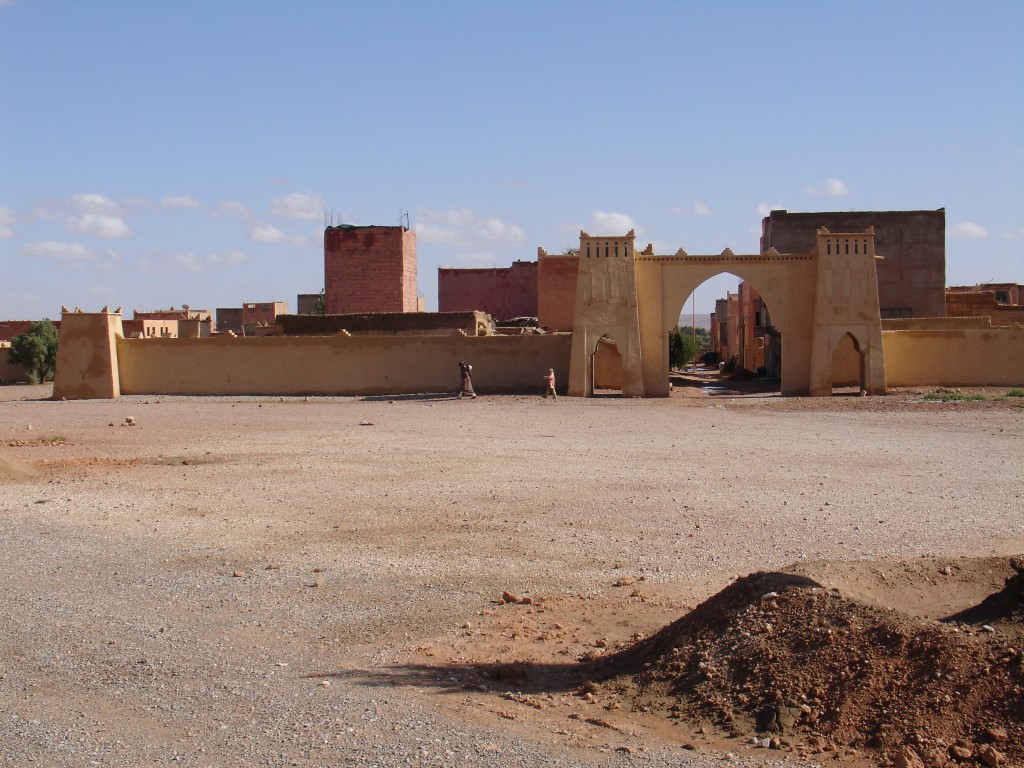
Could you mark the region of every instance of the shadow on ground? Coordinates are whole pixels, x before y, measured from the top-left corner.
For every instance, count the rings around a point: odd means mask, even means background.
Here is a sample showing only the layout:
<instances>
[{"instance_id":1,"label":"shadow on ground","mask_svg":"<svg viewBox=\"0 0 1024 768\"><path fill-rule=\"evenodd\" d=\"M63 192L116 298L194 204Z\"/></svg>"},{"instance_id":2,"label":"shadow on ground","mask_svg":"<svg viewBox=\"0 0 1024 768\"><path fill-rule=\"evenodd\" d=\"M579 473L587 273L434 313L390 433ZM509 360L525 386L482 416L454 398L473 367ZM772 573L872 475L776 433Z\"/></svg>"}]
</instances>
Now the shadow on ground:
<instances>
[{"instance_id":1,"label":"shadow on ground","mask_svg":"<svg viewBox=\"0 0 1024 768\"><path fill-rule=\"evenodd\" d=\"M366 402L388 402L445 401L458 399L457 394L447 393L418 393L414 394L371 395L361 397L360 400Z\"/></svg>"},{"instance_id":2,"label":"shadow on ground","mask_svg":"<svg viewBox=\"0 0 1024 768\"><path fill-rule=\"evenodd\" d=\"M591 678L597 670L595 665L583 662L575 662L556 664L525 661L515 661L503 663L467 662L463 663L408 664L372 670L354 669L308 674L304 677L327 680L342 679L371 687L406 687L433 688L443 693L455 693L467 690L502 692L512 688L523 694L562 693L577 689Z\"/></svg>"}]
</instances>

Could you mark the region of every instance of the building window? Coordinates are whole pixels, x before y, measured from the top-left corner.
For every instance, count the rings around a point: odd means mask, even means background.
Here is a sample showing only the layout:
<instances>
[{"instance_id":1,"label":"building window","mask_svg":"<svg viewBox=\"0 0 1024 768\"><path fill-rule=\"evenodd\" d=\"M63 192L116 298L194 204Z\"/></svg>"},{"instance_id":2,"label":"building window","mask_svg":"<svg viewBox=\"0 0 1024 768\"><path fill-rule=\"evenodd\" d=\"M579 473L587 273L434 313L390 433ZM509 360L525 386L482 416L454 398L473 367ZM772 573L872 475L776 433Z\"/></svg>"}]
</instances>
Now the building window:
<instances>
[{"instance_id":1,"label":"building window","mask_svg":"<svg viewBox=\"0 0 1024 768\"><path fill-rule=\"evenodd\" d=\"M995 302L1002 304L1009 304L1010 302L1009 291L995 291Z\"/></svg>"}]
</instances>

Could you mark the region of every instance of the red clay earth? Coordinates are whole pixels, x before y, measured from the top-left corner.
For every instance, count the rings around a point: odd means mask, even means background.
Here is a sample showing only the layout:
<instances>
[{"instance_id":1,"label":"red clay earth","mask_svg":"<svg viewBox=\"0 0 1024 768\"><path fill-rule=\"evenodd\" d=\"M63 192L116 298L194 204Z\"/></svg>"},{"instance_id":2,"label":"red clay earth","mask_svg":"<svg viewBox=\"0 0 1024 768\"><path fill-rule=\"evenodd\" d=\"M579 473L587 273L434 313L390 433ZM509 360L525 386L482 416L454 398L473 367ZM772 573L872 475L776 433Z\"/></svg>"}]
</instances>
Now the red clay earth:
<instances>
[{"instance_id":1,"label":"red clay earth","mask_svg":"<svg viewBox=\"0 0 1024 768\"><path fill-rule=\"evenodd\" d=\"M462 638L444 640L449 664L436 664L437 648L431 645L413 648L414 662L394 671L390 683L445 686L476 692L462 703L463 715L475 708L505 719L541 724L572 741L583 744L587 728L618 732L625 738L642 734L675 740L690 748L780 750L806 760L828 758L849 765L944 768L957 765L1012 766L1024 764L1024 559L969 558L905 562L813 563L775 573L756 573L739 579L675 621L648 636L618 642L588 639L624 626L635 627L658 602L641 579L622 577L615 585L631 589L629 598L607 599L580 595L577 599L521 597L507 593ZM963 610L946 612L968 596L1000 583L1004 586Z\"/></svg>"}]
</instances>

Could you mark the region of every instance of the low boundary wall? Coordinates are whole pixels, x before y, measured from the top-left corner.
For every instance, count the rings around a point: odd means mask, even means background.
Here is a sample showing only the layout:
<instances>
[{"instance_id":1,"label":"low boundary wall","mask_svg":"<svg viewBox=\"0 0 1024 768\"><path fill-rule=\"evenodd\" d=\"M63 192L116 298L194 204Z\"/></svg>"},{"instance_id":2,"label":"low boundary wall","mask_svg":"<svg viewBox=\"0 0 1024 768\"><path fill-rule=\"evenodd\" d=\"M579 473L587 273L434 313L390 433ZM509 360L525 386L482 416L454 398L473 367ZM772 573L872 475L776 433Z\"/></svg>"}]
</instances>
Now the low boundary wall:
<instances>
[{"instance_id":1,"label":"low boundary wall","mask_svg":"<svg viewBox=\"0 0 1024 768\"><path fill-rule=\"evenodd\" d=\"M882 337L888 386L1024 386L1024 327L1019 326L962 330L914 330L882 331Z\"/></svg>"},{"instance_id":2,"label":"low boundary wall","mask_svg":"<svg viewBox=\"0 0 1024 768\"><path fill-rule=\"evenodd\" d=\"M28 381L28 372L25 365L9 362L10 347L0 347L0 383L8 383L10 382L23 383Z\"/></svg>"},{"instance_id":3,"label":"low boundary wall","mask_svg":"<svg viewBox=\"0 0 1024 768\"><path fill-rule=\"evenodd\" d=\"M122 338L120 314L105 312L91 314L67 313L61 328L53 399L111 398L120 394L167 395L387 395L456 392L460 385L458 362L464 360L474 365L474 384L479 392L542 394L546 371L553 367L563 392L568 379L573 334L470 336L458 331L447 335L347 335L300 337ZM881 332L888 386L993 386L1024 387L1024 326L994 328L936 323L931 327Z\"/></svg>"},{"instance_id":4,"label":"low boundary wall","mask_svg":"<svg viewBox=\"0 0 1024 768\"><path fill-rule=\"evenodd\" d=\"M572 334L470 337L458 333L445 336L361 336L170 339L117 339L117 361L121 394L208 395L374 395L455 392L460 388L459 360L473 364L474 386L478 392L524 392L542 394L547 370L554 367L558 380L567 383Z\"/></svg>"}]
</instances>

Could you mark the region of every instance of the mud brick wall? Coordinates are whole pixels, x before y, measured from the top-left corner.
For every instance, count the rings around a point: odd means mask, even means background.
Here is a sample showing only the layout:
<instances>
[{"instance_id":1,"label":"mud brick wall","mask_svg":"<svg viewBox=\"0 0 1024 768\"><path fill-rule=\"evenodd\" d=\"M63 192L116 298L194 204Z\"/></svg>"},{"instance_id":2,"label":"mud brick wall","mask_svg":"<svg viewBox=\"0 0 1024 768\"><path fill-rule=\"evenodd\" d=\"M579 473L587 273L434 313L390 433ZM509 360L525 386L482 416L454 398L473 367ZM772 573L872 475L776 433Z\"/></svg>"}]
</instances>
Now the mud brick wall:
<instances>
[{"instance_id":1,"label":"mud brick wall","mask_svg":"<svg viewBox=\"0 0 1024 768\"><path fill-rule=\"evenodd\" d=\"M578 254L568 255L550 255L538 248L538 322L540 326L563 331L572 330L575 312L576 286L579 258Z\"/></svg>"},{"instance_id":2,"label":"mud brick wall","mask_svg":"<svg viewBox=\"0 0 1024 768\"><path fill-rule=\"evenodd\" d=\"M1024 306L1002 304L996 303L995 292L991 290L974 292L948 292L946 296L946 307L947 315L951 317L990 317L993 325L1011 325L1015 323L1024 324Z\"/></svg>"},{"instance_id":3,"label":"mud brick wall","mask_svg":"<svg viewBox=\"0 0 1024 768\"><path fill-rule=\"evenodd\" d=\"M945 317L945 209L929 211L839 212L797 213L773 211L762 221L761 251L773 247L780 253L808 253L816 250L816 231L823 227L834 233L864 232L869 226L875 228L875 253L884 258L876 262L881 318L918 317Z\"/></svg>"},{"instance_id":4,"label":"mud brick wall","mask_svg":"<svg viewBox=\"0 0 1024 768\"><path fill-rule=\"evenodd\" d=\"M440 312L454 312L480 310L500 321L522 316L537 317L537 262L516 261L509 268L476 268L466 269L438 268L438 307Z\"/></svg>"},{"instance_id":5,"label":"mud brick wall","mask_svg":"<svg viewBox=\"0 0 1024 768\"><path fill-rule=\"evenodd\" d=\"M417 312L416 277L416 234L402 227L356 226L327 227L324 236L325 298L327 314L341 314L371 312Z\"/></svg>"}]
</instances>

